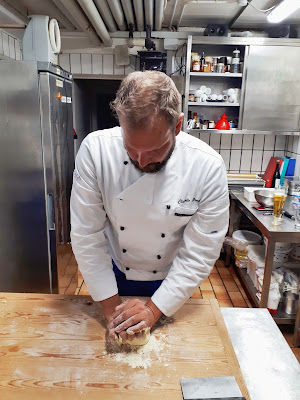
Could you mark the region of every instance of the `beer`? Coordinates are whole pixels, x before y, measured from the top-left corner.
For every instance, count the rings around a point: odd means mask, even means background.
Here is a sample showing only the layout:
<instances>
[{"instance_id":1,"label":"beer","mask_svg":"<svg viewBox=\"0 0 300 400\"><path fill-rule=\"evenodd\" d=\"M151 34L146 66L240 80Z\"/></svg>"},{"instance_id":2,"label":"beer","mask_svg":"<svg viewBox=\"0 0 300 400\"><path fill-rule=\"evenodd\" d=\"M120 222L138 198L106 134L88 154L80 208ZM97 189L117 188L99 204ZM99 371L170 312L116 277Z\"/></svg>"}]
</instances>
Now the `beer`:
<instances>
[{"instance_id":1,"label":"beer","mask_svg":"<svg viewBox=\"0 0 300 400\"><path fill-rule=\"evenodd\" d=\"M283 209L286 197L286 195L284 194L278 194L274 193L274 204L273 213L274 217L279 218L282 216Z\"/></svg>"}]
</instances>

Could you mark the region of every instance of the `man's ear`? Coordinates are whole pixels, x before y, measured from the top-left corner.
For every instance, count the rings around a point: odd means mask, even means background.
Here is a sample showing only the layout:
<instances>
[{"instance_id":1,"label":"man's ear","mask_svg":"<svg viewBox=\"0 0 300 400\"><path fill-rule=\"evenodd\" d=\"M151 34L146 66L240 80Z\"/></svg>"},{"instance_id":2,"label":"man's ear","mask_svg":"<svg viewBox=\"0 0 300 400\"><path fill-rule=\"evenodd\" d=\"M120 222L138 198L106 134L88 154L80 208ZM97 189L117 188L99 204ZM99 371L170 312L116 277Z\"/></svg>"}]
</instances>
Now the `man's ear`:
<instances>
[{"instance_id":1,"label":"man's ear","mask_svg":"<svg viewBox=\"0 0 300 400\"><path fill-rule=\"evenodd\" d=\"M178 121L175 128L175 136L176 136L180 133L182 125L184 114L185 113L181 113L178 118Z\"/></svg>"}]
</instances>

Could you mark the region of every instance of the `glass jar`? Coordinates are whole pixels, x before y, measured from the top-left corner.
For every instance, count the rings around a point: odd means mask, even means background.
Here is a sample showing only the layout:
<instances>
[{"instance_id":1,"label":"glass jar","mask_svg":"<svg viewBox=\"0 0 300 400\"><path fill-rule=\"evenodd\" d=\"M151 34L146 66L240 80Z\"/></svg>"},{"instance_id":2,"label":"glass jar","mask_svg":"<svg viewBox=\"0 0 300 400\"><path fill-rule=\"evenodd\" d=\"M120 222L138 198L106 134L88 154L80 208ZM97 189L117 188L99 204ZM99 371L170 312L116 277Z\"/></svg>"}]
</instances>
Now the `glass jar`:
<instances>
[{"instance_id":1,"label":"glass jar","mask_svg":"<svg viewBox=\"0 0 300 400\"><path fill-rule=\"evenodd\" d=\"M194 56L192 67L192 71L195 72L200 72L200 57L198 56Z\"/></svg>"}]
</instances>

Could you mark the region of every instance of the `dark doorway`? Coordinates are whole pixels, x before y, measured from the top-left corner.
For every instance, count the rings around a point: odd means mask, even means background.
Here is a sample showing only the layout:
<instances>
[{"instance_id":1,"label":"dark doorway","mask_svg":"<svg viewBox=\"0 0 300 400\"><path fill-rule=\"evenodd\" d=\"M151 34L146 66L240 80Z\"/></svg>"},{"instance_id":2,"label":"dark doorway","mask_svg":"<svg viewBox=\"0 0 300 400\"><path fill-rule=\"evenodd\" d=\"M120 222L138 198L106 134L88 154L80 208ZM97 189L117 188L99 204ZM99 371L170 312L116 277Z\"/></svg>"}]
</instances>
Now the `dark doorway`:
<instances>
[{"instance_id":1,"label":"dark doorway","mask_svg":"<svg viewBox=\"0 0 300 400\"><path fill-rule=\"evenodd\" d=\"M118 121L113 114L110 108L110 102L114 99L121 82L120 80L112 80L108 79L104 80L100 79L74 79L74 86L73 100L74 106L74 125L78 140L77 147L90 132L114 127L119 125Z\"/></svg>"}]
</instances>

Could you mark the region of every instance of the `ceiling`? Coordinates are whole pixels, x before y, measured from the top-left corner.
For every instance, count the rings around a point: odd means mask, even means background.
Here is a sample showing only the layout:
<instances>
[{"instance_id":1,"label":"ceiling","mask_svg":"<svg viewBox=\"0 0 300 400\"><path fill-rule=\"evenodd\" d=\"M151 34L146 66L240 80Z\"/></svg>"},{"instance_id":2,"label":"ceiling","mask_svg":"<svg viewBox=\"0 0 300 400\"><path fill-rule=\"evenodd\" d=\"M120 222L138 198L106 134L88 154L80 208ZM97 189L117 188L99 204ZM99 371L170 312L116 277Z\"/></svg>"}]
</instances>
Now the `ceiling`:
<instances>
[{"instance_id":1,"label":"ceiling","mask_svg":"<svg viewBox=\"0 0 300 400\"><path fill-rule=\"evenodd\" d=\"M205 28L208 23L217 23L228 24L232 29L255 30L264 30L269 26L265 12L258 11L254 8L265 10L279 3L279 0L253 0L245 7L238 5L239 0L110 0L0 0L0 28L1 28L22 39L24 30L29 21L29 16L33 14L47 15L58 20L63 35L80 35L89 38L92 47L104 45L109 47L111 33L121 31L128 31L128 23L132 20L135 31L143 31L147 22L151 24L153 30L166 30L173 31ZM283 22L290 24L300 24L300 8L295 13ZM101 30L99 26L99 17L104 23Z\"/></svg>"}]
</instances>

